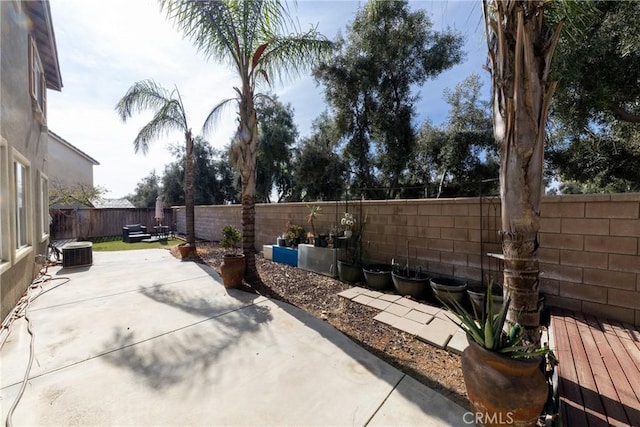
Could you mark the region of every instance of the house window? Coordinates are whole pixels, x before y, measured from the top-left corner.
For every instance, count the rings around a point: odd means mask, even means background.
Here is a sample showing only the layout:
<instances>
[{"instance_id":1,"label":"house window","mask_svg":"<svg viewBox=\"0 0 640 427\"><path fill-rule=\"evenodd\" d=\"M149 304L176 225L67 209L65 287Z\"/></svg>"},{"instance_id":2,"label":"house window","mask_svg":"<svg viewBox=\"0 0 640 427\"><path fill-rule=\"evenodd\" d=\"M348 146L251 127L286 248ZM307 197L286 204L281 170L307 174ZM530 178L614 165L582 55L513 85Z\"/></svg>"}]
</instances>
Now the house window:
<instances>
[{"instance_id":1,"label":"house window","mask_svg":"<svg viewBox=\"0 0 640 427\"><path fill-rule=\"evenodd\" d=\"M41 236L42 240L48 239L49 233L49 228L48 195L48 181L46 176L40 174L39 193L40 205L40 209L39 213Z\"/></svg>"},{"instance_id":2,"label":"house window","mask_svg":"<svg viewBox=\"0 0 640 427\"><path fill-rule=\"evenodd\" d=\"M0 137L0 272L9 267L10 257L10 224L9 220L10 214L10 209L8 201L8 195L11 194L9 190L9 179L8 146L4 138Z\"/></svg>"},{"instance_id":3,"label":"house window","mask_svg":"<svg viewBox=\"0 0 640 427\"><path fill-rule=\"evenodd\" d=\"M38 121L42 124L46 124L46 80L43 67L40 58L36 43L34 39L30 37L29 50L29 63L30 67L29 80L30 93L34 110L36 113Z\"/></svg>"},{"instance_id":4,"label":"house window","mask_svg":"<svg viewBox=\"0 0 640 427\"><path fill-rule=\"evenodd\" d=\"M31 240L31 226L29 222L31 217L30 211L31 205L30 201L29 182L29 169L27 165L19 160L14 160L14 169L15 197L14 201L15 215L16 238L15 245L15 249L19 250L30 246Z\"/></svg>"}]
</instances>

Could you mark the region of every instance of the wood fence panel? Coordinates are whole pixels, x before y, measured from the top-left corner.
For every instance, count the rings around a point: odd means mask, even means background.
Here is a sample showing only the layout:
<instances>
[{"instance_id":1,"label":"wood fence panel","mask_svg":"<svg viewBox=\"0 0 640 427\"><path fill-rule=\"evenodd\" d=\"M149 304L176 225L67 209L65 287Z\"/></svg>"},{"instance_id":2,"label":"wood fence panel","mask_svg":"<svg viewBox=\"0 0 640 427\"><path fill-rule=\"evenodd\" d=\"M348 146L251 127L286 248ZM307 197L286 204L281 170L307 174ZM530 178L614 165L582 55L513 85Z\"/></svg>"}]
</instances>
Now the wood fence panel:
<instances>
[{"instance_id":1,"label":"wood fence panel","mask_svg":"<svg viewBox=\"0 0 640 427\"><path fill-rule=\"evenodd\" d=\"M81 208L75 209L56 210L52 212L51 235L53 239L78 239L111 236L118 236L122 234L122 227L128 224L143 224L149 229L156 225L154 208L137 208L107 209ZM173 209L167 208L164 213L163 225L169 225L173 230Z\"/></svg>"}]
</instances>

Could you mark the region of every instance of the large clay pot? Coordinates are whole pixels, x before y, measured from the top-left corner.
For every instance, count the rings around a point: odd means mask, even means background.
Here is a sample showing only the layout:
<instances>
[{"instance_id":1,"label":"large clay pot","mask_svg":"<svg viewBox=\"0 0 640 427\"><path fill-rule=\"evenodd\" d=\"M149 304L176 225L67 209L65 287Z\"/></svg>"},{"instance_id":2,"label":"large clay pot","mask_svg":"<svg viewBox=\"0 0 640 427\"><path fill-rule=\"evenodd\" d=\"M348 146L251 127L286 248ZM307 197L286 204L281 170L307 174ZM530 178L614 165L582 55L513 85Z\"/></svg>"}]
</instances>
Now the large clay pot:
<instances>
[{"instance_id":1,"label":"large clay pot","mask_svg":"<svg viewBox=\"0 0 640 427\"><path fill-rule=\"evenodd\" d=\"M414 272L407 276L392 273L392 280L397 292L401 295L406 296L411 296L417 299L420 299L428 295L429 285L429 278L417 276Z\"/></svg>"},{"instance_id":2,"label":"large clay pot","mask_svg":"<svg viewBox=\"0 0 640 427\"><path fill-rule=\"evenodd\" d=\"M179 251L182 259L188 258L189 256L197 254L196 253L196 246L194 245L190 245L189 243L179 244L178 247Z\"/></svg>"},{"instance_id":3,"label":"large clay pot","mask_svg":"<svg viewBox=\"0 0 640 427\"><path fill-rule=\"evenodd\" d=\"M225 288L233 288L241 286L244 275L246 266L244 254L235 255L233 254L227 254L223 256L223 261L220 268Z\"/></svg>"},{"instance_id":4,"label":"large clay pot","mask_svg":"<svg viewBox=\"0 0 640 427\"><path fill-rule=\"evenodd\" d=\"M475 413L474 417L477 424L483 426L513 425L518 426L535 426L547 400L548 388L544 375L541 369L542 355L532 359L514 359L486 350L469 338L469 345L464 351L462 357L462 369L468 396Z\"/></svg>"},{"instance_id":5,"label":"large clay pot","mask_svg":"<svg viewBox=\"0 0 640 427\"><path fill-rule=\"evenodd\" d=\"M389 289L393 287L393 283L391 275L392 267L388 265L380 264L376 264L372 265L368 265L363 267L364 276L368 287L372 289L380 291Z\"/></svg>"},{"instance_id":6,"label":"large clay pot","mask_svg":"<svg viewBox=\"0 0 640 427\"><path fill-rule=\"evenodd\" d=\"M361 265L347 263L342 261L338 261L338 273L340 280L347 282L353 283L357 283L363 281L363 273Z\"/></svg>"}]
</instances>

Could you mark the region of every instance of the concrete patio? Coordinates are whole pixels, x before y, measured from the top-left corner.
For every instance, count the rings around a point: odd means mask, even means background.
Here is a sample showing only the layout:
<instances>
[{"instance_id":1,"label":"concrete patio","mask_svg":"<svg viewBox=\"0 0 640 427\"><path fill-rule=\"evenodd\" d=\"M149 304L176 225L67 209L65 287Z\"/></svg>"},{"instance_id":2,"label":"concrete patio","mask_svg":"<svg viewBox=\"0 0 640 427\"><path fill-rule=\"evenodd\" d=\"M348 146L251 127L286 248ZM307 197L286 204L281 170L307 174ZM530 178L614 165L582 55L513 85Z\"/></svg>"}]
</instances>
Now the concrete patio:
<instances>
[{"instance_id":1,"label":"concrete patio","mask_svg":"<svg viewBox=\"0 0 640 427\"><path fill-rule=\"evenodd\" d=\"M25 389L12 418L14 425L365 425L463 425L466 410L369 353L328 324L292 306L249 293L225 290L218 275L207 266L175 259L168 251L159 249L121 252L93 252L93 266L73 269L48 269L53 278L68 277L72 280L42 295L30 305L29 314L35 336L33 365ZM30 338L24 317L16 321L1 352L0 411L4 422L19 393L29 360ZM56 280L44 284L45 290L61 282Z\"/></svg>"}]
</instances>

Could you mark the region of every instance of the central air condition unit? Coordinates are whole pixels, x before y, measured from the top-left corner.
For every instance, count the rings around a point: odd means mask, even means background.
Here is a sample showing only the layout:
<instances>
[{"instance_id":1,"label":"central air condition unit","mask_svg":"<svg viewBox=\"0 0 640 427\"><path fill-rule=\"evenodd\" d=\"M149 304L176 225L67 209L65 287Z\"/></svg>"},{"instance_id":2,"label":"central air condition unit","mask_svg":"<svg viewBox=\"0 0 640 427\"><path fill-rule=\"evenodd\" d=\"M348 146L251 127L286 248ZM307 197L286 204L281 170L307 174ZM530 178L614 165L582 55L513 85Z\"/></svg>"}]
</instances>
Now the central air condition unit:
<instances>
[{"instance_id":1,"label":"central air condition unit","mask_svg":"<svg viewBox=\"0 0 640 427\"><path fill-rule=\"evenodd\" d=\"M92 265L92 242L72 242L64 245L62 249L63 257L63 267L75 267Z\"/></svg>"}]
</instances>

